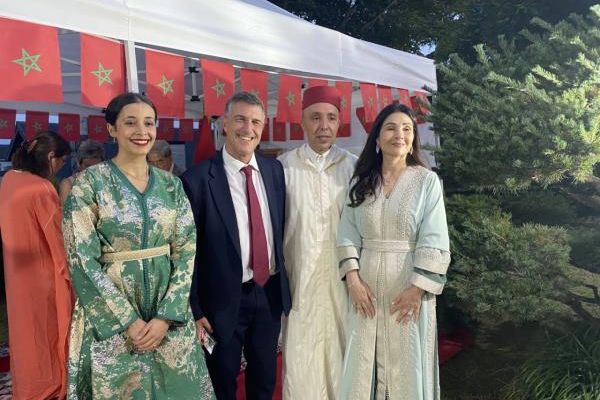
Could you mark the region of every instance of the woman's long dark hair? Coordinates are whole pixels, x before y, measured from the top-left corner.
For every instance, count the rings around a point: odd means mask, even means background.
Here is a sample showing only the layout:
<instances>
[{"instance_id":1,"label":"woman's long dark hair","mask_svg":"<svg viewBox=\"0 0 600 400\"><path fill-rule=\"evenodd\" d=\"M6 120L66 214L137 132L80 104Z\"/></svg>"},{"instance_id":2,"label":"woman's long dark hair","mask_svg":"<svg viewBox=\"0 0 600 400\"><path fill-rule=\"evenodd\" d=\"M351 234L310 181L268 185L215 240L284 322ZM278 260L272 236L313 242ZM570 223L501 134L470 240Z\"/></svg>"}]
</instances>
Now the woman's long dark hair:
<instances>
[{"instance_id":1,"label":"woman's long dark hair","mask_svg":"<svg viewBox=\"0 0 600 400\"><path fill-rule=\"evenodd\" d=\"M52 174L58 171L51 171L50 164L48 157L49 153L54 152L54 157L58 158L71 154L71 149L68 142L63 138L54 132L49 131L37 134L33 139L23 142L13 155L12 160L12 168L27 171L46 179L50 179Z\"/></svg>"},{"instance_id":2,"label":"woman's long dark hair","mask_svg":"<svg viewBox=\"0 0 600 400\"><path fill-rule=\"evenodd\" d=\"M421 158L419 134L416 121L412 110L404 105L391 104L382 109L375 121L365 145L357 162L352 179L353 183L349 193L350 200L349 207L358 207L364 202L367 197L375 195L382 181L382 166L383 156L381 151L377 151L377 139L379 138L383 124L387 117L398 112L403 113L410 117L413 125L414 137L412 144L412 154L408 154L406 159L407 165L418 165L428 168Z\"/></svg>"}]
</instances>

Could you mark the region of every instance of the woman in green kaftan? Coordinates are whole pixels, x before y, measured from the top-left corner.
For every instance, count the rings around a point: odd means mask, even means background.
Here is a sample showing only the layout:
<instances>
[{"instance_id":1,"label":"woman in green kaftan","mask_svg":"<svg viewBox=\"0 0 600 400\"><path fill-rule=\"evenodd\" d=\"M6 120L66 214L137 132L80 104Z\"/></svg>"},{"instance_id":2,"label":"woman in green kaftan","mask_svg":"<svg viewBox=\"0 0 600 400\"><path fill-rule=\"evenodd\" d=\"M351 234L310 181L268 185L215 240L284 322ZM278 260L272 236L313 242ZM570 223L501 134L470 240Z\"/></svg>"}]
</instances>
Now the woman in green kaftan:
<instances>
[{"instance_id":1,"label":"woman in green kaftan","mask_svg":"<svg viewBox=\"0 0 600 400\"><path fill-rule=\"evenodd\" d=\"M68 399L88 400L119 399L210 399L214 396L188 301L192 275L196 241L193 215L179 179L170 173L149 166L145 157L156 137L156 111L149 99L139 94L127 93L114 98L107 107L106 116L109 132L118 142L119 150L115 158L86 169L76 178L64 208L63 229L74 289L77 296L70 333Z\"/></svg>"}]
</instances>

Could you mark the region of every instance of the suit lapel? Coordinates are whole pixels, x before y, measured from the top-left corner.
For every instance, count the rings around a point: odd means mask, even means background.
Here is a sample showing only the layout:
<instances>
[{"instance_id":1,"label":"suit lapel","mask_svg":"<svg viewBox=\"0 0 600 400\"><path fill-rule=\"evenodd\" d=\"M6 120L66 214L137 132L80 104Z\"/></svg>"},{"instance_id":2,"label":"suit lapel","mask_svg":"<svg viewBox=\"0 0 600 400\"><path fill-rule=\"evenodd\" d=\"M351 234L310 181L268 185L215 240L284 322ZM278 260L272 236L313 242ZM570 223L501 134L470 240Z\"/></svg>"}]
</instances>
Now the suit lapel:
<instances>
[{"instance_id":1,"label":"suit lapel","mask_svg":"<svg viewBox=\"0 0 600 400\"><path fill-rule=\"evenodd\" d=\"M239 234L234 206L229 187L221 151L212 159L210 170L211 179L209 181L209 185L214 202L238 254L241 259L241 254L239 238Z\"/></svg>"}]
</instances>

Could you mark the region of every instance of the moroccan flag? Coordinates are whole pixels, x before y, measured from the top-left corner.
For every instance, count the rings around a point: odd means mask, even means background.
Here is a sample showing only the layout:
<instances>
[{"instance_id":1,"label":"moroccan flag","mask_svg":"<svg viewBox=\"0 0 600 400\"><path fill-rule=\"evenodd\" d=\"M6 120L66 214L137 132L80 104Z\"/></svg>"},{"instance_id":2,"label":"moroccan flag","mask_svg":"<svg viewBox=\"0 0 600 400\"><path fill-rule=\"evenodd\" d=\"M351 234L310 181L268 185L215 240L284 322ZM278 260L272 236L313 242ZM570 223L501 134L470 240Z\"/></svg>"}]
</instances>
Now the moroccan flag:
<instances>
[{"instance_id":1,"label":"moroccan flag","mask_svg":"<svg viewBox=\"0 0 600 400\"><path fill-rule=\"evenodd\" d=\"M370 122L374 121L377 115L377 107L376 88L374 84L361 82L360 85L361 94L363 102L364 115L364 119L366 122Z\"/></svg>"},{"instance_id":2,"label":"moroccan flag","mask_svg":"<svg viewBox=\"0 0 600 400\"><path fill-rule=\"evenodd\" d=\"M316 78L309 78L307 79L308 83L308 87L323 86L328 86L328 80Z\"/></svg>"},{"instance_id":3,"label":"moroccan flag","mask_svg":"<svg viewBox=\"0 0 600 400\"><path fill-rule=\"evenodd\" d=\"M173 128L174 119L170 118L159 118L158 123L157 131L157 135L156 139L163 140L172 141L174 137L174 126Z\"/></svg>"},{"instance_id":4,"label":"moroccan flag","mask_svg":"<svg viewBox=\"0 0 600 400\"><path fill-rule=\"evenodd\" d=\"M80 116L77 114L70 114L60 113L59 115L58 132L65 140L74 142L80 140Z\"/></svg>"},{"instance_id":5,"label":"moroccan flag","mask_svg":"<svg viewBox=\"0 0 600 400\"><path fill-rule=\"evenodd\" d=\"M417 119L417 123L422 123L426 122L426 117L430 112L430 107L426 92L415 91L413 96L411 98L412 107L416 115Z\"/></svg>"},{"instance_id":6,"label":"moroccan flag","mask_svg":"<svg viewBox=\"0 0 600 400\"><path fill-rule=\"evenodd\" d=\"M279 93L277 107L277 120L280 122L300 123L302 108L301 87L302 83L301 78L295 76L280 74L279 79Z\"/></svg>"},{"instance_id":7,"label":"moroccan flag","mask_svg":"<svg viewBox=\"0 0 600 400\"><path fill-rule=\"evenodd\" d=\"M16 111L17 110L0 109L0 139L13 139L15 135Z\"/></svg>"},{"instance_id":8,"label":"moroccan flag","mask_svg":"<svg viewBox=\"0 0 600 400\"><path fill-rule=\"evenodd\" d=\"M183 118L185 113L184 104L185 99L184 84L184 61L183 57L166 53L146 50L146 80L147 84L146 93L151 98L155 105L160 116Z\"/></svg>"},{"instance_id":9,"label":"moroccan flag","mask_svg":"<svg viewBox=\"0 0 600 400\"><path fill-rule=\"evenodd\" d=\"M62 103L63 99L57 28L4 18L0 18L0 100L35 101Z\"/></svg>"},{"instance_id":10,"label":"moroccan flag","mask_svg":"<svg viewBox=\"0 0 600 400\"><path fill-rule=\"evenodd\" d=\"M215 146L213 138L213 133L211 127L211 122L210 117L203 117L200 121L199 137L196 146L193 159L193 164L196 164L211 158L216 152Z\"/></svg>"},{"instance_id":11,"label":"moroccan flag","mask_svg":"<svg viewBox=\"0 0 600 400\"><path fill-rule=\"evenodd\" d=\"M293 123L291 124L290 125L290 140L304 140L304 132L302 128L301 124Z\"/></svg>"},{"instance_id":12,"label":"moroccan flag","mask_svg":"<svg viewBox=\"0 0 600 400\"><path fill-rule=\"evenodd\" d=\"M265 120L261 137L261 143L269 141L270 137L269 128L269 118L265 118Z\"/></svg>"},{"instance_id":13,"label":"moroccan flag","mask_svg":"<svg viewBox=\"0 0 600 400\"><path fill-rule=\"evenodd\" d=\"M365 107L357 107L356 110L356 114L363 127L364 128L367 135L369 135L371 131L371 129L373 125L373 121L368 122L365 118Z\"/></svg>"},{"instance_id":14,"label":"moroccan flag","mask_svg":"<svg viewBox=\"0 0 600 400\"><path fill-rule=\"evenodd\" d=\"M388 105L392 104L393 98L392 100L392 95L391 88L387 86L379 85L377 85L378 98L379 102L379 110L381 110L382 109Z\"/></svg>"},{"instance_id":15,"label":"moroccan flag","mask_svg":"<svg viewBox=\"0 0 600 400\"><path fill-rule=\"evenodd\" d=\"M279 122L275 117L273 120L273 132L272 141L286 142L286 123L284 122Z\"/></svg>"},{"instance_id":16,"label":"moroccan flag","mask_svg":"<svg viewBox=\"0 0 600 400\"><path fill-rule=\"evenodd\" d=\"M125 70L124 49L123 45L118 42L84 34L80 34L81 70L81 99L82 103L100 107L105 107L113 97L125 92Z\"/></svg>"},{"instance_id":17,"label":"moroccan flag","mask_svg":"<svg viewBox=\"0 0 600 400\"><path fill-rule=\"evenodd\" d=\"M225 106L227 101L234 93L234 68L231 64L215 61L206 60L202 59L201 62L204 99L204 111L206 116L219 116L224 114Z\"/></svg>"},{"instance_id":18,"label":"moroccan flag","mask_svg":"<svg viewBox=\"0 0 600 400\"><path fill-rule=\"evenodd\" d=\"M340 126L338 130L337 137L340 138L350 137L351 135L351 126L348 122L348 124L340 124Z\"/></svg>"},{"instance_id":19,"label":"moroccan flag","mask_svg":"<svg viewBox=\"0 0 600 400\"><path fill-rule=\"evenodd\" d=\"M49 124L49 112L30 111L26 111L25 134L26 140L31 140L36 135L41 132L47 131Z\"/></svg>"},{"instance_id":20,"label":"moroccan flag","mask_svg":"<svg viewBox=\"0 0 600 400\"><path fill-rule=\"evenodd\" d=\"M104 116L100 115L89 115L87 121L88 139L95 140L103 143L107 142L109 136L107 128L107 124Z\"/></svg>"},{"instance_id":21,"label":"moroccan flag","mask_svg":"<svg viewBox=\"0 0 600 400\"><path fill-rule=\"evenodd\" d=\"M399 103L404 105L412 109L412 105L409 92L407 89L397 88L397 89L399 96Z\"/></svg>"},{"instance_id":22,"label":"moroccan flag","mask_svg":"<svg viewBox=\"0 0 600 400\"><path fill-rule=\"evenodd\" d=\"M350 124L351 120L352 98L352 82L346 81L336 81L336 87L340 92L342 97L341 101L340 120L341 124Z\"/></svg>"},{"instance_id":23,"label":"moroccan flag","mask_svg":"<svg viewBox=\"0 0 600 400\"><path fill-rule=\"evenodd\" d=\"M179 131L178 140L183 141L192 141L193 139L193 119L180 119L179 122Z\"/></svg>"},{"instance_id":24,"label":"moroccan flag","mask_svg":"<svg viewBox=\"0 0 600 400\"><path fill-rule=\"evenodd\" d=\"M241 90L254 93L260 98L264 105L266 110L268 102L268 75L266 72L257 70L249 69L240 69Z\"/></svg>"}]
</instances>

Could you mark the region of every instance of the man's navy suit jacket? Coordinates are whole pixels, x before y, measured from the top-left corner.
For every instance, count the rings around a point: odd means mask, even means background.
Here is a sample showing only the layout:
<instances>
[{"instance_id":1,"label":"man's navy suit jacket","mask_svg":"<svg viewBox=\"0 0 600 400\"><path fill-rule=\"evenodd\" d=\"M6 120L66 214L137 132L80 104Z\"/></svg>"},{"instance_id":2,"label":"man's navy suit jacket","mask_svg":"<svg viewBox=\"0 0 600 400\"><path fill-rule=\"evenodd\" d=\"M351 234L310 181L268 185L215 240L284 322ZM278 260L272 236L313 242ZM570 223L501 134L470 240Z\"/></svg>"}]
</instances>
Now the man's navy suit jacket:
<instances>
[{"instance_id":1,"label":"man's navy suit jacket","mask_svg":"<svg viewBox=\"0 0 600 400\"><path fill-rule=\"evenodd\" d=\"M239 236L234 207L224 165L222 153L218 151L215 156L189 169L180 177L191 204L197 230L197 244L194 273L191 288L190 301L195 320L206 317L213 327L215 339L223 344L230 339L237 323L242 287L242 267ZM274 254L278 274L270 278L279 280L278 286L272 281L266 285L273 289L267 294L274 317L280 317L282 312L287 315L291 307L291 299L287 275L284 264L283 245L285 207L285 182L283 169L279 161L254 153L265 186L269 207L273 233L272 250Z\"/></svg>"}]
</instances>

